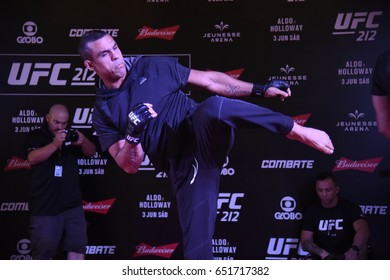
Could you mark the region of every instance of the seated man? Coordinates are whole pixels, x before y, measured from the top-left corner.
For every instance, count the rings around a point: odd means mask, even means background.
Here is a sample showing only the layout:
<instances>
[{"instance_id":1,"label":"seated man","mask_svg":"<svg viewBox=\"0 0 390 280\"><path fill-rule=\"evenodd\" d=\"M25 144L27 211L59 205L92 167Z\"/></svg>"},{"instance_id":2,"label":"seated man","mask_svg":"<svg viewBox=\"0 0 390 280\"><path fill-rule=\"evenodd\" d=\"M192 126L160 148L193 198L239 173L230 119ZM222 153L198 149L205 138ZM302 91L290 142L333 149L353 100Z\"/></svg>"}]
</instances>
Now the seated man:
<instances>
[{"instance_id":1,"label":"seated man","mask_svg":"<svg viewBox=\"0 0 390 280\"><path fill-rule=\"evenodd\" d=\"M301 236L301 240L302 248L312 254L309 259L345 259L350 260L367 258L367 243L369 235L369 231L368 224L363 215L359 206L349 201L338 196L340 189L336 182L335 178L331 172L325 172L318 175L316 179L315 188L320 201L315 203L306 210L303 217Z\"/></svg>"}]
</instances>

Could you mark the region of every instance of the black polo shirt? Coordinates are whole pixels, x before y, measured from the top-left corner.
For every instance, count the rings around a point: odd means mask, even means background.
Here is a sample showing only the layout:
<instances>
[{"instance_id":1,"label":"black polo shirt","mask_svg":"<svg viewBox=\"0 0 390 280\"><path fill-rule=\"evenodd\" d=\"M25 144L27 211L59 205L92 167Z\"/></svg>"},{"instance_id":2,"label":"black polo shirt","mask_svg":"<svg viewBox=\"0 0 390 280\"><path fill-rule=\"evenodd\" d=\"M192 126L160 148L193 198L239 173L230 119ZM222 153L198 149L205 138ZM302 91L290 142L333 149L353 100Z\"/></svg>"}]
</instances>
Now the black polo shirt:
<instances>
[{"instance_id":1,"label":"black polo shirt","mask_svg":"<svg viewBox=\"0 0 390 280\"><path fill-rule=\"evenodd\" d=\"M141 138L141 142L144 150L155 166L161 170L172 171L172 175L180 170L187 172L193 159L193 153L191 121L191 116L198 104L191 99L181 90L187 82L190 69L179 64L177 58L171 57L153 57L143 56L126 58L125 60L128 71L128 75L122 87L118 89L106 89L98 80L97 85L97 98L94 109L92 121L103 151L108 149L113 144L124 138L128 121L128 114L132 107L138 103L151 103L158 116L150 121Z\"/></svg>"},{"instance_id":2,"label":"black polo shirt","mask_svg":"<svg viewBox=\"0 0 390 280\"><path fill-rule=\"evenodd\" d=\"M62 148L53 153L47 160L38 164L32 166L31 179L31 187L29 207L31 215L54 215L71 208L82 205L82 201L81 192L79 186L79 173L77 159L83 155L80 146L67 145L63 145ZM25 145L26 154L32 150L45 146L53 141L53 136L49 131L46 125L40 129L34 130L27 135ZM62 166L62 177L55 176L55 166Z\"/></svg>"}]
</instances>

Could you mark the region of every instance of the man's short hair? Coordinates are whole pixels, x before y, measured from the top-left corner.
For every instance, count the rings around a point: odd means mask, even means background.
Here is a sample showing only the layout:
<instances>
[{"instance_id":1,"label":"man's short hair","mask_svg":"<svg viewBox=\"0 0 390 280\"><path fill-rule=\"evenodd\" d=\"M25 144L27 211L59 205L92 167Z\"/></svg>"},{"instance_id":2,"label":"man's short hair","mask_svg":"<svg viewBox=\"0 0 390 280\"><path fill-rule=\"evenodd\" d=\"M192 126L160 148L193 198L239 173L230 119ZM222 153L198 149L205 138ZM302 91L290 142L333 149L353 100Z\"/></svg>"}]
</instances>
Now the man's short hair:
<instances>
[{"instance_id":1,"label":"man's short hair","mask_svg":"<svg viewBox=\"0 0 390 280\"><path fill-rule=\"evenodd\" d=\"M322 181L326 179L331 179L336 185L337 183L337 181L334 174L332 173L334 172L328 171L324 171L320 173L319 173L316 178L316 181Z\"/></svg>"},{"instance_id":2,"label":"man's short hair","mask_svg":"<svg viewBox=\"0 0 390 280\"><path fill-rule=\"evenodd\" d=\"M78 49L78 51L80 55L83 60L91 59L91 56L89 48L87 47L88 43L93 42L100 39L108 34L105 31L97 29L93 29L88 31L84 33L79 42Z\"/></svg>"}]
</instances>

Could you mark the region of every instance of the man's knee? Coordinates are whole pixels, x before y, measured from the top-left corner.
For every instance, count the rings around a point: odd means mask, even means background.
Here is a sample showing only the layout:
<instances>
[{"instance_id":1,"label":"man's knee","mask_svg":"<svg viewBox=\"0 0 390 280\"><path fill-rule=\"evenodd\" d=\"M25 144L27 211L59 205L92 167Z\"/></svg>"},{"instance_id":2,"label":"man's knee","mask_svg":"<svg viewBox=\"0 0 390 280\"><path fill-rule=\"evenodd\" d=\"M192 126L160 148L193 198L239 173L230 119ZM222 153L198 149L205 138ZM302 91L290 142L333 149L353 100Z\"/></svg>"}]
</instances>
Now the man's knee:
<instances>
[{"instance_id":1,"label":"man's knee","mask_svg":"<svg viewBox=\"0 0 390 280\"><path fill-rule=\"evenodd\" d=\"M222 97L217 96L213 96L205 100L199 108L202 118L206 118L210 120L212 120L219 119L221 107L224 101Z\"/></svg>"}]
</instances>

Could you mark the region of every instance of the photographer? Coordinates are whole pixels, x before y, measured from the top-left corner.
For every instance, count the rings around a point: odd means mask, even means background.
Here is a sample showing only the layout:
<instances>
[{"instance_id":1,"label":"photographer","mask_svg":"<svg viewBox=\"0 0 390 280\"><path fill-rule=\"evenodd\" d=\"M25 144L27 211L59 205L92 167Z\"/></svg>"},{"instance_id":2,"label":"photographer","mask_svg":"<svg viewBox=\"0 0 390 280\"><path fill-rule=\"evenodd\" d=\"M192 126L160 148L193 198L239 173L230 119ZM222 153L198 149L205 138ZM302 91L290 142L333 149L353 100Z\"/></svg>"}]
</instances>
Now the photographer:
<instances>
[{"instance_id":1,"label":"photographer","mask_svg":"<svg viewBox=\"0 0 390 280\"><path fill-rule=\"evenodd\" d=\"M338 196L340 189L332 172L323 172L316 177L315 189L320 201L315 203L305 211L302 224L301 239L302 248L312 254L308 259L343 260L367 259L367 244L369 236L369 229L367 221L363 215L359 206L352 202Z\"/></svg>"},{"instance_id":2,"label":"photographer","mask_svg":"<svg viewBox=\"0 0 390 280\"><path fill-rule=\"evenodd\" d=\"M79 175L77 161L79 157L85 156L89 157L95 154L95 144L79 131L75 130L66 130L68 124L69 114L68 109L63 104L54 104L46 116L46 124L40 129L34 130L27 135L25 148L28 160L32 166L30 199L29 203L30 215L30 235L32 247L32 259L53 259L62 244L63 250L67 252L67 259L84 259L87 240L86 222L82 206L81 192L79 186Z\"/></svg>"}]
</instances>

